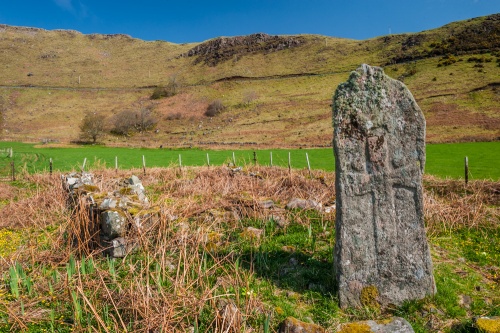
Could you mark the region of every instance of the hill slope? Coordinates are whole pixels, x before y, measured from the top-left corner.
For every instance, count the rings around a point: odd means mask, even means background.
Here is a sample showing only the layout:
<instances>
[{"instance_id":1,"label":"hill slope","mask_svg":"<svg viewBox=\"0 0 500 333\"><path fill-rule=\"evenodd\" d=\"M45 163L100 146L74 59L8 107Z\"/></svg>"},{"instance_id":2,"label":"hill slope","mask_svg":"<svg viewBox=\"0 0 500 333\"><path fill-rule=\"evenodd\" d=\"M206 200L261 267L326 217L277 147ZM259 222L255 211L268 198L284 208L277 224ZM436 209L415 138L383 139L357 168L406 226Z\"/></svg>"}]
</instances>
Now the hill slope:
<instances>
[{"instance_id":1,"label":"hill slope","mask_svg":"<svg viewBox=\"0 0 500 333\"><path fill-rule=\"evenodd\" d=\"M51 140L65 142L78 138L78 127L86 111L105 114L112 128L117 119L112 117L124 110L150 109L158 122L156 130L128 137L109 135L102 140L107 144L152 146L183 145L259 144L271 146L325 146L331 143L331 98L338 84L346 80L350 72L362 63L383 66L388 75L403 80L411 90L425 114L427 120L428 142L494 140L500 137L500 14L447 24L438 29L412 34L393 35L360 41L312 35L288 36L270 36L263 34L229 38L221 37L203 43L179 45L161 41L147 42L124 35L84 35L74 31L56 31L0 25L0 110L2 114L2 139L30 141ZM155 86L166 85L174 80L180 85L177 95L159 100L149 100ZM226 108L218 115L210 118L203 114L213 100L220 100Z\"/></svg>"}]
</instances>

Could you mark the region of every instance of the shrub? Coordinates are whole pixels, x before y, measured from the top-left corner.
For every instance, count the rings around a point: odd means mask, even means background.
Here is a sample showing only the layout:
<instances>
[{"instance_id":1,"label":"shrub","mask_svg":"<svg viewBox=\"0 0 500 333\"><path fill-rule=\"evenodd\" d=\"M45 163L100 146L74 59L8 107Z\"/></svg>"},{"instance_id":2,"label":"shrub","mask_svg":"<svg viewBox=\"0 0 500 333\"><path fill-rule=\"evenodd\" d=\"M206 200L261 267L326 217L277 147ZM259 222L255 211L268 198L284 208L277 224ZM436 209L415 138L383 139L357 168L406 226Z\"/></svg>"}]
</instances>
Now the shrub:
<instances>
[{"instance_id":1,"label":"shrub","mask_svg":"<svg viewBox=\"0 0 500 333\"><path fill-rule=\"evenodd\" d=\"M149 108L143 107L137 110L125 110L121 112L114 116L112 120L113 126L111 132L115 134L128 136L134 132L141 132L151 130L157 123L156 119Z\"/></svg>"},{"instance_id":2,"label":"shrub","mask_svg":"<svg viewBox=\"0 0 500 333\"><path fill-rule=\"evenodd\" d=\"M205 116L212 117L216 116L218 114L224 109L224 106L221 100L217 99L208 105L207 109L205 112Z\"/></svg>"},{"instance_id":3,"label":"shrub","mask_svg":"<svg viewBox=\"0 0 500 333\"><path fill-rule=\"evenodd\" d=\"M166 116L166 120L178 120L182 118L182 113L180 112L176 112L178 113L172 113Z\"/></svg>"},{"instance_id":4,"label":"shrub","mask_svg":"<svg viewBox=\"0 0 500 333\"><path fill-rule=\"evenodd\" d=\"M153 92L153 93L150 98L153 99L160 99L162 98L175 96L178 92L180 85L176 77L172 76L171 78L170 76L169 83L165 86L157 86Z\"/></svg>"},{"instance_id":5,"label":"shrub","mask_svg":"<svg viewBox=\"0 0 500 333\"><path fill-rule=\"evenodd\" d=\"M452 64L457 62L457 59L452 55L448 54L444 56L439 60L438 67L444 66L448 66Z\"/></svg>"}]
</instances>

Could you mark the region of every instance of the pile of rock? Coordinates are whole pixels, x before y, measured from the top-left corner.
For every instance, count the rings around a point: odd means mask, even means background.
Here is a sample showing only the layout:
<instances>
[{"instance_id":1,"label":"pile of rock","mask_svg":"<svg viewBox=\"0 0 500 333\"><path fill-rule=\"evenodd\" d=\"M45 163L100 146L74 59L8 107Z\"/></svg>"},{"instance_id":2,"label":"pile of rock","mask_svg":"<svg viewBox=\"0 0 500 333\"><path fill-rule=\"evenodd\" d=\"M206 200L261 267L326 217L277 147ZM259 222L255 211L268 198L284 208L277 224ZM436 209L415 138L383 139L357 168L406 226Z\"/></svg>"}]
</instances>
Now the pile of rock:
<instances>
[{"instance_id":1,"label":"pile of rock","mask_svg":"<svg viewBox=\"0 0 500 333\"><path fill-rule=\"evenodd\" d=\"M123 257L135 248L138 242L138 237L147 232L155 222L159 221L160 213L159 208L151 207L140 179L136 176L132 176L118 183L113 191L103 193L94 182L93 174L82 172L84 173L72 173L62 177L63 187L69 192L69 206L73 209L79 209L87 212L91 223L97 226L99 230L97 242L105 249L105 253L112 257Z\"/></svg>"}]
</instances>

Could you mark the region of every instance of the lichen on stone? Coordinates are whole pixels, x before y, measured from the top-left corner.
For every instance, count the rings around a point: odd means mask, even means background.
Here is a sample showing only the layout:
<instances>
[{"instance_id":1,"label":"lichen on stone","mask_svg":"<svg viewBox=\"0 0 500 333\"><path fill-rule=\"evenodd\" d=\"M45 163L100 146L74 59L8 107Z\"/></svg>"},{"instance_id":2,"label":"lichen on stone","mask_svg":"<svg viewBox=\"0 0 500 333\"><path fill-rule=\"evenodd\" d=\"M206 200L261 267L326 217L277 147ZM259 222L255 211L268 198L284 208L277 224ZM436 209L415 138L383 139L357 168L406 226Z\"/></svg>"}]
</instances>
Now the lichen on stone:
<instances>
[{"instance_id":1,"label":"lichen on stone","mask_svg":"<svg viewBox=\"0 0 500 333\"><path fill-rule=\"evenodd\" d=\"M491 317L493 318L486 317L482 317L477 319L476 324L477 328L482 332L489 333L500 333L500 317Z\"/></svg>"},{"instance_id":2,"label":"lichen on stone","mask_svg":"<svg viewBox=\"0 0 500 333\"><path fill-rule=\"evenodd\" d=\"M360 303L364 306L371 309L379 309L380 305L377 299L379 295L379 294L378 290L376 286L371 285L365 287L361 290L360 297Z\"/></svg>"},{"instance_id":3,"label":"lichen on stone","mask_svg":"<svg viewBox=\"0 0 500 333\"><path fill-rule=\"evenodd\" d=\"M370 326L365 322L353 322L355 323L350 323L344 324L340 330L339 329L338 333L368 333L373 332Z\"/></svg>"}]
</instances>

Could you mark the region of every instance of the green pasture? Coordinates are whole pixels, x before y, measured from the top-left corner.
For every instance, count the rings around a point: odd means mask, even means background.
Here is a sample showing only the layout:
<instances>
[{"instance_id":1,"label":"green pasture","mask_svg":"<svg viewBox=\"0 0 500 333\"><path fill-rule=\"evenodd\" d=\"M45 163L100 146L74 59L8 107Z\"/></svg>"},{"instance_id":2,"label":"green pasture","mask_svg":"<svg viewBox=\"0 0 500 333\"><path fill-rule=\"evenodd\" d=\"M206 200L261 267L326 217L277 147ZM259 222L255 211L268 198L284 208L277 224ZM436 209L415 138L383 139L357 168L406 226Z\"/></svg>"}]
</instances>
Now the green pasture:
<instances>
[{"instance_id":1,"label":"green pasture","mask_svg":"<svg viewBox=\"0 0 500 333\"><path fill-rule=\"evenodd\" d=\"M183 166L198 166L207 165L207 153L211 165L222 165L232 162L234 153L236 164L242 166L254 164L254 151L258 165L270 165L271 155L274 166L287 167L289 153L292 168L298 169L307 168L306 152L309 158L311 168L334 171L334 160L332 148L313 149L217 150L185 149L114 148L102 146L84 146L72 148L39 148L31 144L12 142L0 142L0 174L6 174L10 167L10 162L14 161L16 170L24 169L31 173L49 171L49 160L52 159L54 171L64 171L79 170L86 158L86 169L102 167L115 168L115 158L117 159L119 169L143 168L143 155L147 167L166 167L179 166L179 155ZM426 173L444 178L464 178L464 157L468 156L469 164L470 179L500 179L500 142L475 142L471 143L439 144L427 145L427 152ZM13 148L13 158L9 157L8 149Z\"/></svg>"}]
</instances>

